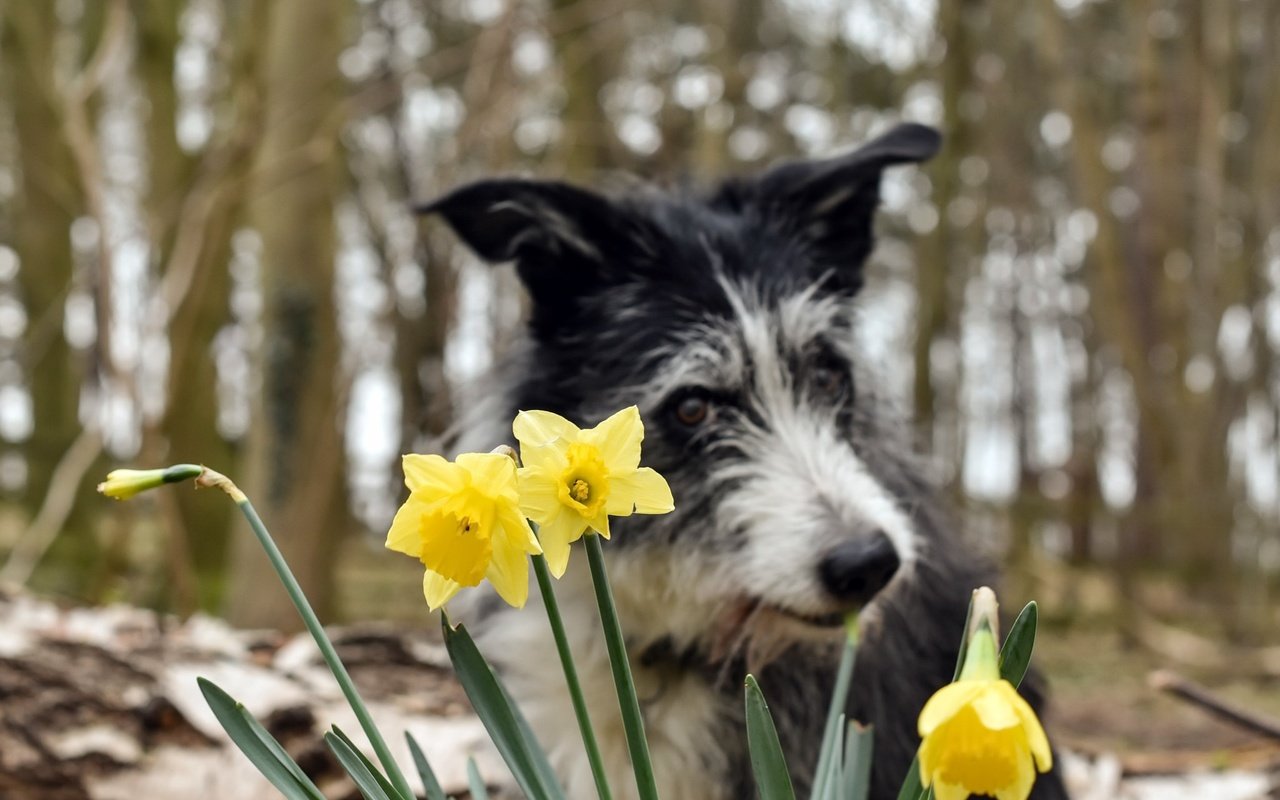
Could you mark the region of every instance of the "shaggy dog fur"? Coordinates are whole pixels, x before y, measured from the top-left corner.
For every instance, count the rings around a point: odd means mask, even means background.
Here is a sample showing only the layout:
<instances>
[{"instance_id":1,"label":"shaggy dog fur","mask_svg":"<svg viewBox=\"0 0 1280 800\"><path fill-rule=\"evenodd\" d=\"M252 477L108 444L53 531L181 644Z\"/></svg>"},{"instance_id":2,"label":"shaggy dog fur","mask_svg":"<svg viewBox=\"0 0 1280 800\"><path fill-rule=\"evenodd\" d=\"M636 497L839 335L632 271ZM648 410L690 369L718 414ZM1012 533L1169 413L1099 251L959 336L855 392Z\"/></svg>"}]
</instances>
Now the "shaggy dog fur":
<instances>
[{"instance_id":1,"label":"shaggy dog fur","mask_svg":"<svg viewBox=\"0 0 1280 800\"><path fill-rule=\"evenodd\" d=\"M645 424L644 462L668 477L677 505L671 515L618 519L606 553L637 676L658 779L664 800L754 798L743 722L742 677L752 669L769 700L799 796L808 792L836 666L841 613L862 606L862 641L848 713L876 728L871 797L893 798L917 746L916 717L926 698L951 678L970 590L994 577L957 539L911 452L910 438L889 409L857 336L863 264L870 252L882 170L892 165L927 160L939 146L937 133L919 125L903 125L847 155L823 161L789 163L699 196L646 190L612 198L561 183L511 179L469 184L420 210L442 215L466 244L487 262L513 262L533 301L528 340L503 364L466 425L459 449L485 450L511 439L509 424L518 409L547 409L589 426L623 406L638 404ZM474 626L576 799L595 795L549 633L537 608L516 614L482 601ZM582 554L557 586L616 796L634 796L635 790ZM1058 777L1041 776L1034 797L1065 797Z\"/></svg>"}]
</instances>

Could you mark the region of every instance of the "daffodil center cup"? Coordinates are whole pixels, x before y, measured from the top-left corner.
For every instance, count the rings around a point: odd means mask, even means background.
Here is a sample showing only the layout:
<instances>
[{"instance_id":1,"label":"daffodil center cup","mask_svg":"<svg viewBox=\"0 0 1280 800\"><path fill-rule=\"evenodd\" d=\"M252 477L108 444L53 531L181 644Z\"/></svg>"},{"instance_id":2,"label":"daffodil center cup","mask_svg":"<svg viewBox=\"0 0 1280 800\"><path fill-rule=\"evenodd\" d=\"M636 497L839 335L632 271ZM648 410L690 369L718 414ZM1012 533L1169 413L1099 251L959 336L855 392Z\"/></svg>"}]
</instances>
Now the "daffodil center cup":
<instances>
[{"instance_id":1,"label":"daffodil center cup","mask_svg":"<svg viewBox=\"0 0 1280 800\"><path fill-rule=\"evenodd\" d=\"M1019 744L1019 730L1015 728L997 731L989 730L982 725L973 709L966 709L948 724L954 729L947 752L943 757L939 778L942 782L967 787L971 792L993 795L1017 781L1017 759L1025 756L1026 744Z\"/></svg>"},{"instance_id":2,"label":"daffodil center cup","mask_svg":"<svg viewBox=\"0 0 1280 800\"><path fill-rule=\"evenodd\" d=\"M593 517L597 515L607 499L609 483L604 462L596 448L582 443L575 443L568 448L567 454L568 467L563 474L560 483L559 493L561 502L587 517Z\"/></svg>"},{"instance_id":3,"label":"daffodil center cup","mask_svg":"<svg viewBox=\"0 0 1280 800\"><path fill-rule=\"evenodd\" d=\"M436 511L422 514L419 530L422 540L421 561L425 567L448 579L464 586L474 586L482 581L492 554L491 525L485 525L483 520L465 514L460 515L447 511Z\"/></svg>"}]
</instances>

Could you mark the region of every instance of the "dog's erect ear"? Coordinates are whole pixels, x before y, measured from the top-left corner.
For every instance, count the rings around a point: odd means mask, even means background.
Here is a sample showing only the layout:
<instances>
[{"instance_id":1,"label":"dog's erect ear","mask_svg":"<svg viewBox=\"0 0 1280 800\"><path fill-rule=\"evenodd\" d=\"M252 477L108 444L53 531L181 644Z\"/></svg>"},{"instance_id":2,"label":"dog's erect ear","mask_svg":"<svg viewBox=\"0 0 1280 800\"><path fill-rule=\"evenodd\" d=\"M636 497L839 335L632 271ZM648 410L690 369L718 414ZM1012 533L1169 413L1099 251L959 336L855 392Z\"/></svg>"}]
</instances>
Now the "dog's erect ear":
<instances>
[{"instance_id":1,"label":"dog's erect ear","mask_svg":"<svg viewBox=\"0 0 1280 800\"><path fill-rule=\"evenodd\" d=\"M779 165L758 178L755 185L756 202L769 215L814 248L823 265L837 268L846 284L855 290L861 285L861 265L871 250L873 217L880 198L880 181L883 170L893 165L922 162L932 157L940 147L941 137L933 128L907 122L898 126L849 154L825 160L794 162Z\"/></svg>"},{"instance_id":2,"label":"dog's erect ear","mask_svg":"<svg viewBox=\"0 0 1280 800\"><path fill-rule=\"evenodd\" d=\"M517 270L537 304L561 305L572 296L597 286L622 266L617 254L633 231L629 229L626 215L604 196L563 183L522 179L494 179L467 184L437 200L415 207L419 213L439 213L474 252L490 263L516 261Z\"/></svg>"}]
</instances>

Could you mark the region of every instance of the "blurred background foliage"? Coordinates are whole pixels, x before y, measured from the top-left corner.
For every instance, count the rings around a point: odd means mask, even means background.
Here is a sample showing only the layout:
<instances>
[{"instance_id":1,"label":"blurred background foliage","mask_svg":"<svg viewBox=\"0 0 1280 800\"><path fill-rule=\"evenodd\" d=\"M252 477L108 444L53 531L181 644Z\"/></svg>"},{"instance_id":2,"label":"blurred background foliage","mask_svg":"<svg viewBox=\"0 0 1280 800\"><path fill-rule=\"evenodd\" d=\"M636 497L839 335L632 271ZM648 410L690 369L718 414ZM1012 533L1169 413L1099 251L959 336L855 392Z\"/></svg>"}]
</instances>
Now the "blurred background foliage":
<instances>
[{"instance_id":1,"label":"blurred background foliage","mask_svg":"<svg viewBox=\"0 0 1280 800\"><path fill-rule=\"evenodd\" d=\"M265 515L311 596L331 619L420 613L413 566L380 554L381 536L399 498L398 453L425 450L451 422L458 388L477 378L514 337L524 302L512 273L475 264L438 224L414 219L410 206L471 178L510 171L615 186L622 175L695 186L787 157L837 153L902 118L936 124L948 137L939 159L889 176L866 307L886 372L974 541L1007 561L1010 601L1038 596L1051 620L1113 624L1132 642L1211 666L1223 658L1210 641L1239 647L1231 664L1276 674L1268 644L1280 558L1280 4L1269 0L319 0L6 0L0 17L0 581L78 602L126 601L187 614L203 608L249 626L291 626L294 618L225 498L182 490L119 506L95 497L92 486L112 465L201 461L238 477Z\"/></svg>"}]
</instances>

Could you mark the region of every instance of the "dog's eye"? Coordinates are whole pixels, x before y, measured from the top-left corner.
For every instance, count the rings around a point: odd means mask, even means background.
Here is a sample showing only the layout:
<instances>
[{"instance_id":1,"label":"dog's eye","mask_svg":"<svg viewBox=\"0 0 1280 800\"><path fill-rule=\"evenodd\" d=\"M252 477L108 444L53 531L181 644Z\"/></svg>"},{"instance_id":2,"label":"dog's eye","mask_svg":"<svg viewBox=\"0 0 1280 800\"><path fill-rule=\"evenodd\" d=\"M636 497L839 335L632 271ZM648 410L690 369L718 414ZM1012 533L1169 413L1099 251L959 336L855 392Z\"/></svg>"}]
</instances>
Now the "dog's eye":
<instances>
[{"instance_id":1,"label":"dog's eye","mask_svg":"<svg viewBox=\"0 0 1280 800\"><path fill-rule=\"evenodd\" d=\"M847 383L847 376L844 371L836 367L828 365L822 365L810 370L810 380L815 390L823 396L833 397L843 392Z\"/></svg>"},{"instance_id":2,"label":"dog's eye","mask_svg":"<svg viewBox=\"0 0 1280 800\"><path fill-rule=\"evenodd\" d=\"M697 394L689 394L679 400L675 405L673 411L676 418L680 423L686 426L695 426L701 424L710 416L711 404L707 397Z\"/></svg>"}]
</instances>

